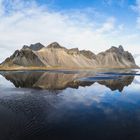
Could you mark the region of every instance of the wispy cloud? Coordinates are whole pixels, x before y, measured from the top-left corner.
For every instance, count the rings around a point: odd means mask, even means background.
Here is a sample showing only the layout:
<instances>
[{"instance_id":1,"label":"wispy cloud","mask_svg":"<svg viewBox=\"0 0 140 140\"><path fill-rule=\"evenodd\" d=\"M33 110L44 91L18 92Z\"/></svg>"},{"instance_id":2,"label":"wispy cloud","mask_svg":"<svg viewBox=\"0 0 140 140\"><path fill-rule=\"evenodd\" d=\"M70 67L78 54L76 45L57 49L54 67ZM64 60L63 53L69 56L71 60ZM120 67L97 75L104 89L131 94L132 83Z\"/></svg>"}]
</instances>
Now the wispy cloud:
<instances>
[{"instance_id":1,"label":"wispy cloud","mask_svg":"<svg viewBox=\"0 0 140 140\"><path fill-rule=\"evenodd\" d=\"M140 30L140 0L136 0L136 4L135 5L131 5L132 10L133 10L138 14L137 19L136 23L137 21L137 26Z\"/></svg>"},{"instance_id":2,"label":"wispy cloud","mask_svg":"<svg viewBox=\"0 0 140 140\"><path fill-rule=\"evenodd\" d=\"M140 13L140 0L136 0L136 1L135 5L131 5L131 8L136 12Z\"/></svg>"},{"instance_id":3,"label":"wispy cloud","mask_svg":"<svg viewBox=\"0 0 140 140\"><path fill-rule=\"evenodd\" d=\"M115 30L115 18L113 17L111 17L107 19L108 20L101 25L103 26L98 29L97 30L98 33L107 33L111 31Z\"/></svg>"},{"instance_id":4,"label":"wispy cloud","mask_svg":"<svg viewBox=\"0 0 140 140\"><path fill-rule=\"evenodd\" d=\"M126 0L103 0L103 3L107 5L111 5L109 6L113 5L117 5L122 7L124 5L125 1Z\"/></svg>"}]
</instances>

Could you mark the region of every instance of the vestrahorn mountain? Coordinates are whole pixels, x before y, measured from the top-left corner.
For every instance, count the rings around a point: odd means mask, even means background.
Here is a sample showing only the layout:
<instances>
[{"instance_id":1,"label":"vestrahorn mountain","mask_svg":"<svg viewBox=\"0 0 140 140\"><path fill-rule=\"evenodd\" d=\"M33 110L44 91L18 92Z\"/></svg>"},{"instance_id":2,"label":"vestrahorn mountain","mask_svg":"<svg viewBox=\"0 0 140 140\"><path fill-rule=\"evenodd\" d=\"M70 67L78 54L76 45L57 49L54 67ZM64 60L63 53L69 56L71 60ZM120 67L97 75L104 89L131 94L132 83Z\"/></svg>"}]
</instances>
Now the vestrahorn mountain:
<instances>
[{"instance_id":1,"label":"vestrahorn mountain","mask_svg":"<svg viewBox=\"0 0 140 140\"><path fill-rule=\"evenodd\" d=\"M52 43L46 47L44 46L40 43L33 44L29 46L25 45L23 47L21 50L16 50L13 55L12 55L5 60L5 61L1 63L1 68L8 68L17 67L22 68L37 67L41 68L45 67L52 68L76 68L80 69L85 68L135 68L139 67L137 66L133 57L132 54L127 51L125 51L121 45L119 47L115 47L113 46L109 49L96 55L93 52L85 50L80 50L77 48L68 49L60 45L56 42L55 42L53 43Z\"/></svg>"}]
</instances>

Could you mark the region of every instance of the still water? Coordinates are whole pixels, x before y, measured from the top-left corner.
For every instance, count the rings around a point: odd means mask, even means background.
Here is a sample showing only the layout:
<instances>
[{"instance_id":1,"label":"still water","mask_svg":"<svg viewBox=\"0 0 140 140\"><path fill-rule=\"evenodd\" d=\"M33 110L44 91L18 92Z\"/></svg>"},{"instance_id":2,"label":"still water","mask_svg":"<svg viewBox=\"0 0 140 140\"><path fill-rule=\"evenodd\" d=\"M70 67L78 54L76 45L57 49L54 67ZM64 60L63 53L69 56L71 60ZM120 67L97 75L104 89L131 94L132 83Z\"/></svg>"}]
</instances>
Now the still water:
<instances>
[{"instance_id":1,"label":"still water","mask_svg":"<svg viewBox=\"0 0 140 140\"><path fill-rule=\"evenodd\" d=\"M72 140L101 140L105 139L110 140L140 140L140 71L137 69L125 69L121 70L105 69L99 69L92 71L51 71L26 71L0 72L0 140Z\"/></svg>"}]
</instances>

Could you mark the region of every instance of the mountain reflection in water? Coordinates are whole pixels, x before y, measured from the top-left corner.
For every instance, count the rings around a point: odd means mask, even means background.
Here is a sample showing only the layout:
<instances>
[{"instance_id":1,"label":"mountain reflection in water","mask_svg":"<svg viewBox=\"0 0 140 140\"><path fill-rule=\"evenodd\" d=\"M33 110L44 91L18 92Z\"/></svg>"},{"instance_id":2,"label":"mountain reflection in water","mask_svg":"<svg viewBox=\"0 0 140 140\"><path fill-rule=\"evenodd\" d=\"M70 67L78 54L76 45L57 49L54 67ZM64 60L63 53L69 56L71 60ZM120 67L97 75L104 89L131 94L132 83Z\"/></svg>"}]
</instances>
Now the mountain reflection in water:
<instances>
[{"instance_id":1,"label":"mountain reflection in water","mask_svg":"<svg viewBox=\"0 0 140 140\"><path fill-rule=\"evenodd\" d=\"M92 140L90 139L99 140L107 139L110 140L140 140L140 93L139 95L140 88L140 79L138 70L101 70L97 72L95 71L41 71L1 72L0 81L0 140L47 140Z\"/></svg>"},{"instance_id":2,"label":"mountain reflection in water","mask_svg":"<svg viewBox=\"0 0 140 140\"><path fill-rule=\"evenodd\" d=\"M53 72L39 72L33 71L31 72L18 72L6 73L2 74L6 79L10 81L18 88L36 88L40 89L57 90L62 90L68 88L73 88L77 89L80 86L84 87L86 86L90 86L96 82L102 85L104 85L112 90L117 90L122 91L124 87L130 85L134 79L134 76L132 75L122 75L112 76L105 73L98 75L100 74L89 72L77 72L73 73L69 72L70 73L60 72L62 73L57 72L51 73Z\"/></svg>"}]
</instances>

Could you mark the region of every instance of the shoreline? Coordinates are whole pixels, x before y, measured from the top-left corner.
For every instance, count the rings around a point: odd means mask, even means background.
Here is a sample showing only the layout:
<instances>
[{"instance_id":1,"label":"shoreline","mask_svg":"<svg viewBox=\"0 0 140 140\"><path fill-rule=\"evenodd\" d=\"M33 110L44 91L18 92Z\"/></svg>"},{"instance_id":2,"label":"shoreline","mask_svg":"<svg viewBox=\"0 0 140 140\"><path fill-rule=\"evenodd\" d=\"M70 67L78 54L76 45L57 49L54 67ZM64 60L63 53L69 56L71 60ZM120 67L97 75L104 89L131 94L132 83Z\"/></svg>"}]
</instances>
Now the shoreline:
<instances>
[{"instance_id":1,"label":"shoreline","mask_svg":"<svg viewBox=\"0 0 140 140\"><path fill-rule=\"evenodd\" d=\"M89 67L85 68L78 68L74 67L76 68L72 68L68 67L70 68L58 67L0 67L0 71L41 71L45 70L43 71L47 70L45 71L49 70L53 70L51 71L56 70L70 70L68 71L77 70L77 71L80 70L78 71L83 70L90 70L105 69L140 69L140 67L91 67L87 68Z\"/></svg>"}]
</instances>

